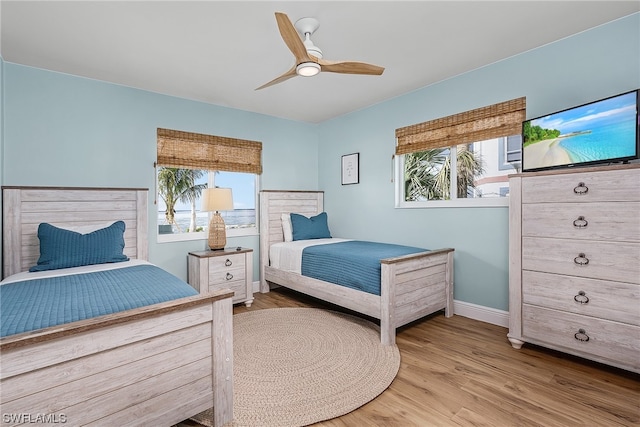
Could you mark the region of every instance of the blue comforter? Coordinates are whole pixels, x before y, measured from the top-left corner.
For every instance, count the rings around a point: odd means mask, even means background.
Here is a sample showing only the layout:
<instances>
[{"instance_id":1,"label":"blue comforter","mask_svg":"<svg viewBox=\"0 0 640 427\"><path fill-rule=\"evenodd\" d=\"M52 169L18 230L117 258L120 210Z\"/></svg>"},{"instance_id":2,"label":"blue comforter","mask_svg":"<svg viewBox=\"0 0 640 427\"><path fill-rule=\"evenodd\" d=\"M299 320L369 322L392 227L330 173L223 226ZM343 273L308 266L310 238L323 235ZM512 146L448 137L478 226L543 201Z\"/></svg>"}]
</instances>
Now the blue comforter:
<instances>
[{"instance_id":1,"label":"blue comforter","mask_svg":"<svg viewBox=\"0 0 640 427\"><path fill-rule=\"evenodd\" d=\"M16 334L131 309L198 294L193 288L183 281L156 266L145 264L103 271L21 281L0 286L0 337Z\"/></svg>"},{"instance_id":2,"label":"blue comforter","mask_svg":"<svg viewBox=\"0 0 640 427\"><path fill-rule=\"evenodd\" d=\"M380 260L425 251L426 249L408 246L354 240L306 247L302 253L301 275L310 277L377 295L380 295L381 271Z\"/></svg>"}]
</instances>

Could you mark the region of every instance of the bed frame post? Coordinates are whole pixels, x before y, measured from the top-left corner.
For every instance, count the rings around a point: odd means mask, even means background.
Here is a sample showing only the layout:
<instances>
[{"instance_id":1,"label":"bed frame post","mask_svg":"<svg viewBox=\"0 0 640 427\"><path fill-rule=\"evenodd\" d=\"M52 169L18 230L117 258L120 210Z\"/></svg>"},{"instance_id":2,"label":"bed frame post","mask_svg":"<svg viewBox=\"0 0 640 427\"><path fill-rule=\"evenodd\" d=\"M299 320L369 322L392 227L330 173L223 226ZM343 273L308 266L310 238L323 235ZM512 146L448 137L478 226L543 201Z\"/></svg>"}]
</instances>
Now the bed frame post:
<instances>
[{"instance_id":1,"label":"bed frame post","mask_svg":"<svg viewBox=\"0 0 640 427\"><path fill-rule=\"evenodd\" d=\"M269 213L269 199L270 193L263 191L259 192L260 214L259 232L260 238L259 269L260 281L260 292L265 293L269 292L270 288L265 278L265 268L269 263L269 247L271 243L269 238L270 234Z\"/></svg>"},{"instance_id":2,"label":"bed frame post","mask_svg":"<svg viewBox=\"0 0 640 427\"><path fill-rule=\"evenodd\" d=\"M213 365L212 373L213 391L213 427L220 427L233 421L233 345L232 298L227 298L220 300L214 301L212 307L213 312L212 333L212 343Z\"/></svg>"},{"instance_id":3,"label":"bed frame post","mask_svg":"<svg viewBox=\"0 0 640 427\"><path fill-rule=\"evenodd\" d=\"M137 195L136 206L136 225L136 259L148 260L148 230L149 226L148 219L148 190L144 189L136 191Z\"/></svg>"},{"instance_id":4,"label":"bed frame post","mask_svg":"<svg viewBox=\"0 0 640 427\"><path fill-rule=\"evenodd\" d=\"M453 293L454 285L454 251L450 251L447 256L446 268L445 277L445 288L446 296L445 317L452 317L454 313L454 297Z\"/></svg>"},{"instance_id":5,"label":"bed frame post","mask_svg":"<svg viewBox=\"0 0 640 427\"><path fill-rule=\"evenodd\" d=\"M21 271L21 258L22 254L21 250L9 250L12 248L22 248L22 235L20 226L22 221L20 208L21 202L21 193L18 191L8 191L3 188L2 196L3 212L3 263L2 278L3 278Z\"/></svg>"},{"instance_id":6,"label":"bed frame post","mask_svg":"<svg viewBox=\"0 0 640 427\"><path fill-rule=\"evenodd\" d=\"M381 284L380 323L381 343L384 345L395 345L396 326L393 319L395 318L395 287L393 287L395 274L395 264L391 264L381 263Z\"/></svg>"}]
</instances>

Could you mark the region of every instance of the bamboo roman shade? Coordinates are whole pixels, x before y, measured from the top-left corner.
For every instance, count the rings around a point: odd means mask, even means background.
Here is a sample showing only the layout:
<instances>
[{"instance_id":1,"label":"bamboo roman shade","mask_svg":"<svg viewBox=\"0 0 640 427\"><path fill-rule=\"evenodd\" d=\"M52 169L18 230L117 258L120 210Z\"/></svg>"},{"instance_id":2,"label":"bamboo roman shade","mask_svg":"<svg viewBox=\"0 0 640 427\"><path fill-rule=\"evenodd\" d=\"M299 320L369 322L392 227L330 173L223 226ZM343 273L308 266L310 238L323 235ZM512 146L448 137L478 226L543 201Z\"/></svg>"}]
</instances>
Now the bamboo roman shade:
<instances>
[{"instance_id":1,"label":"bamboo roman shade","mask_svg":"<svg viewBox=\"0 0 640 427\"><path fill-rule=\"evenodd\" d=\"M520 134L522 124L526 116L526 98L522 97L508 101L437 119L397 129L396 134L397 142L396 151L397 155L476 142L489 139Z\"/></svg>"},{"instance_id":2,"label":"bamboo roman shade","mask_svg":"<svg viewBox=\"0 0 640 427\"><path fill-rule=\"evenodd\" d=\"M161 166L180 168L234 172L243 172L261 174L262 170L261 161L262 142L187 132L157 128L157 164Z\"/></svg>"}]
</instances>

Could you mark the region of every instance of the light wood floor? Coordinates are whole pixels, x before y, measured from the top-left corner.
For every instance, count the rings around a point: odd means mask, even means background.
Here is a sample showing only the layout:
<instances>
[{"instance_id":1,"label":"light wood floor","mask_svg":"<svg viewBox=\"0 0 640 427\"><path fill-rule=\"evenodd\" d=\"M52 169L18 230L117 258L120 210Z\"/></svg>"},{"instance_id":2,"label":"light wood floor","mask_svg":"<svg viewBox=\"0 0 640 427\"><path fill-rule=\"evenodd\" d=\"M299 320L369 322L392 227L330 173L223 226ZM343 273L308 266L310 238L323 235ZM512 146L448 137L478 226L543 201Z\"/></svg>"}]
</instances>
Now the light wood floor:
<instances>
[{"instance_id":1,"label":"light wood floor","mask_svg":"<svg viewBox=\"0 0 640 427\"><path fill-rule=\"evenodd\" d=\"M401 366L397 376L389 388L373 401L344 416L316 424L315 427L376 426L394 427L427 426L640 426L640 375L606 366L527 344L520 350L513 349L506 338L507 329L456 315L449 319L438 313L398 329L397 342L401 355ZM283 288L264 294L256 294L253 306L247 309L244 305L234 306L234 313L278 307L324 307L336 310L340 309ZM198 426L192 422L184 422L179 427Z\"/></svg>"}]
</instances>

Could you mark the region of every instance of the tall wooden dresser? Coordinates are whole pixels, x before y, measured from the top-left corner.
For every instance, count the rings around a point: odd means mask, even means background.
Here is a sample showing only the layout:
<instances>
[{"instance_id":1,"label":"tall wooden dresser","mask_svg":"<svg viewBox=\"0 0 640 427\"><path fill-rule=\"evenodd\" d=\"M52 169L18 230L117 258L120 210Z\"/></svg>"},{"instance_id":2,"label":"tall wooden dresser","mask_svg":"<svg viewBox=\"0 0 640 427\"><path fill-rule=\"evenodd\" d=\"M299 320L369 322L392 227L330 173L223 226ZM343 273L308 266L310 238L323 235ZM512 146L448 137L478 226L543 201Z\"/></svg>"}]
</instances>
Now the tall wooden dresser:
<instances>
[{"instance_id":1,"label":"tall wooden dresser","mask_svg":"<svg viewBox=\"0 0 640 427\"><path fill-rule=\"evenodd\" d=\"M510 176L509 249L510 262L509 281L509 339L515 349L528 342L636 372L640 372L640 164L612 166L582 168L526 173Z\"/></svg>"}]
</instances>

